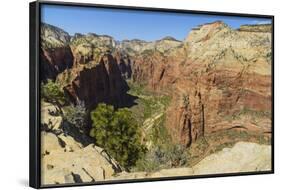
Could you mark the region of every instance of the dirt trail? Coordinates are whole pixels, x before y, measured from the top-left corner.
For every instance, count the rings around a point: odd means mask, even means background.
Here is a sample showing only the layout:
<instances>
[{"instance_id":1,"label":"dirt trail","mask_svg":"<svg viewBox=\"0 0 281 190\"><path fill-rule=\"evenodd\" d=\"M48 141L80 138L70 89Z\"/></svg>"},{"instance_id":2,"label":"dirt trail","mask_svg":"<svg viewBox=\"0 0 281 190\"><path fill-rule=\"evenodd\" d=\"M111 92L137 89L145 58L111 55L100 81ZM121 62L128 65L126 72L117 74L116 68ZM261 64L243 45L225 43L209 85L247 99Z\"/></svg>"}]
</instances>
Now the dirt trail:
<instances>
[{"instance_id":1,"label":"dirt trail","mask_svg":"<svg viewBox=\"0 0 281 190\"><path fill-rule=\"evenodd\" d=\"M160 108L158 108L160 109L155 112L157 113L155 113L150 117L146 119L143 123L143 128L145 132L149 131L150 128L154 126L153 125L157 122L157 120L161 118L164 114L165 109L164 108L165 106L159 102L157 102L161 104Z\"/></svg>"},{"instance_id":2,"label":"dirt trail","mask_svg":"<svg viewBox=\"0 0 281 190\"><path fill-rule=\"evenodd\" d=\"M142 124L142 128L145 133L147 133L160 118L164 115L165 110L165 106L160 100L154 105L160 108L156 109L153 114L149 117L144 120ZM136 96L141 99L148 100L152 99L153 97L152 95L148 95L133 93L131 93L131 95Z\"/></svg>"}]
</instances>

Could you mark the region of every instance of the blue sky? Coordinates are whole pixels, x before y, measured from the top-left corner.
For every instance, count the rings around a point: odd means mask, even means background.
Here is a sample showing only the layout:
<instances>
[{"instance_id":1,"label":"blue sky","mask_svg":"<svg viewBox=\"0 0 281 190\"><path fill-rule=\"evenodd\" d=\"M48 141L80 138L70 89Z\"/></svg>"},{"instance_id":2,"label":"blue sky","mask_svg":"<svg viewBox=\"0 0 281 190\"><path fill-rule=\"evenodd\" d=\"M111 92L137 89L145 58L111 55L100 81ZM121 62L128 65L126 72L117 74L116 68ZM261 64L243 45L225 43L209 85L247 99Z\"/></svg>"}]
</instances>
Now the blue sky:
<instances>
[{"instance_id":1,"label":"blue sky","mask_svg":"<svg viewBox=\"0 0 281 190\"><path fill-rule=\"evenodd\" d=\"M168 13L144 11L110 9L86 7L63 6L59 5L42 5L41 10L41 21L61 28L71 35L78 33L86 34L90 32L98 34L104 34L112 36L117 40L132 39L140 39L148 41L158 40L166 36L171 36L179 40L183 40L192 28L198 25L219 20L223 21L233 28L237 28L243 24L251 24L270 23L269 19L254 18L242 17L216 16L192 14Z\"/></svg>"}]
</instances>

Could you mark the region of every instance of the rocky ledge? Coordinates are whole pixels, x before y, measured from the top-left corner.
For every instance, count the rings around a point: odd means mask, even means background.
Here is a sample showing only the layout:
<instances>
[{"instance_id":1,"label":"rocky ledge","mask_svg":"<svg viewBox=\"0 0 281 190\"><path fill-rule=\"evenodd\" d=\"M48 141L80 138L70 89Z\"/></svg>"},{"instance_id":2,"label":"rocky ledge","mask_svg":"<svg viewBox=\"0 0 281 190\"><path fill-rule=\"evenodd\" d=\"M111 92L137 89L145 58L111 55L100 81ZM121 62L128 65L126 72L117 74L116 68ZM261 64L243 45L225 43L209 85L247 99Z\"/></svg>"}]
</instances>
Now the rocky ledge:
<instances>
[{"instance_id":1,"label":"rocky ledge","mask_svg":"<svg viewBox=\"0 0 281 190\"><path fill-rule=\"evenodd\" d=\"M56 109L52 104L42 102L42 110L41 114L42 118L41 149L42 184L48 185L49 184L64 184L84 182L90 182L101 181L112 177L112 175L122 170L119 164L101 148L88 141L86 144L82 139L83 135L78 133L75 129L71 130L64 127L62 116L53 116Z\"/></svg>"},{"instance_id":2,"label":"rocky ledge","mask_svg":"<svg viewBox=\"0 0 281 190\"><path fill-rule=\"evenodd\" d=\"M192 167L187 168L183 168L163 169L157 172L150 173L146 172L141 172L129 173L123 172L118 174L110 179L120 179L155 178L161 177L182 176L200 175L211 174L239 173L244 172L269 171L271 170L271 146L265 145L260 145L255 143L243 142L238 142L231 148L225 148L221 151L210 155L206 157L196 165Z\"/></svg>"}]
</instances>

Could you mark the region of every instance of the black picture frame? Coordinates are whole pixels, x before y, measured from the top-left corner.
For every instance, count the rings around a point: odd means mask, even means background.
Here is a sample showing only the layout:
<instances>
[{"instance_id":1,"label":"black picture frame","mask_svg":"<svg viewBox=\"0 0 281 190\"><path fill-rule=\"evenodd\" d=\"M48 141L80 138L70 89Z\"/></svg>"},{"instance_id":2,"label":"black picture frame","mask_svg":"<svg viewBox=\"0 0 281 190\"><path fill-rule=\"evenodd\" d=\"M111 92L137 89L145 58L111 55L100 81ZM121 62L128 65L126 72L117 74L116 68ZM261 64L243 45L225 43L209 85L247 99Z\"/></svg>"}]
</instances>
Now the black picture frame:
<instances>
[{"instance_id":1,"label":"black picture frame","mask_svg":"<svg viewBox=\"0 0 281 190\"><path fill-rule=\"evenodd\" d=\"M70 187L75 186L84 186L93 185L110 184L131 183L140 182L174 180L192 179L199 178L210 178L219 177L240 176L248 175L269 174L274 174L274 15L268 15L250 14L242 13L214 12L193 10L171 9L163 8L141 7L126 6L97 4L81 3L60 2L50 1L36 1L29 4L29 22L30 38L29 46L30 50L29 83L30 84L29 91L30 94L29 99L29 112L30 116L29 121L30 128L29 129L29 183L31 187L36 188ZM241 17L264 18L271 19L272 23L272 45L271 43L272 51L271 84L272 105L271 107L272 129L271 148L272 146L271 157L271 171L250 172L234 173L213 174L189 176L152 178L106 181L87 183L81 183L56 185L42 185L41 182L40 147L41 143L40 136L40 78L39 64L40 34L40 16L41 14L40 9L41 5L53 5L74 6L85 7L106 8L124 10L134 10L174 13L186 13L211 15L230 16Z\"/></svg>"}]
</instances>

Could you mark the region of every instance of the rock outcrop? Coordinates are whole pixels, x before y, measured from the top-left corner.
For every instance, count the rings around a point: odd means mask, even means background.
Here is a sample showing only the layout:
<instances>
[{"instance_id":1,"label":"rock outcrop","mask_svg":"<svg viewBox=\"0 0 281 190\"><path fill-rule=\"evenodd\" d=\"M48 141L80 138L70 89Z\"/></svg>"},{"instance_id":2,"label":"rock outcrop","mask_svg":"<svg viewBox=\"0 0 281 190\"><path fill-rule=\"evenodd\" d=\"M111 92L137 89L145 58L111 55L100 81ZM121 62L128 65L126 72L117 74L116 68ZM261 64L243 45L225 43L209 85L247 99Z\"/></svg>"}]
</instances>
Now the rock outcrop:
<instances>
[{"instance_id":1,"label":"rock outcrop","mask_svg":"<svg viewBox=\"0 0 281 190\"><path fill-rule=\"evenodd\" d=\"M187 176L198 175L215 174L238 173L248 172L265 171L271 171L271 146L245 142L239 142L231 148L225 148L221 151L210 155L205 158L193 167L183 168L163 169L159 171L150 173L146 172L141 172L125 173L127 172L118 173L116 177L110 178L114 180L117 179L132 179L153 178L166 177Z\"/></svg>"},{"instance_id":2,"label":"rock outcrop","mask_svg":"<svg viewBox=\"0 0 281 190\"><path fill-rule=\"evenodd\" d=\"M79 143L69 136L60 135L58 136L52 133L48 132L42 132L41 135L42 145L41 149L42 161L42 183L46 185L49 184L64 184L73 183L92 182L104 180L110 178L114 174L121 171L120 167L117 162L113 159L101 148L91 144L86 147L84 147Z\"/></svg>"},{"instance_id":3,"label":"rock outcrop","mask_svg":"<svg viewBox=\"0 0 281 190\"><path fill-rule=\"evenodd\" d=\"M260 171L271 171L271 146L265 145L261 145L253 143L245 142L239 142L232 148L225 148L219 152L206 157L200 162L196 165L193 168L195 174L206 174L227 173L251 172Z\"/></svg>"},{"instance_id":4,"label":"rock outcrop","mask_svg":"<svg viewBox=\"0 0 281 190\"><path fill-rule=\"evenodd\" d=\"M89 62L93 62L97 63L105 53L109 53L113 51L115 49L116 43L112 37L104 35L99 35L92 33L90 33L86 35L79 34L75 34L71 39L70 46L74 56L74 65L84 64L88 64Z\"/></svg>"},{"instance_id":5,"label":"rock outcrop","mask_svg":"<svg viewBox=\"0 0 281 190\"><path fill-rule=\"evenodd\" d=\"M158 51L146 52L134 57L132 67L132 77L135 82L144 84L150 89L155 91L168 93L173 97L171 105L167 111L167 127L175 140L188 146L190 143L206 133L211 133L222 129L226 129L238 126L250 131L270 134L271 128L270 118L271 102L271 33L252 30L251 32L247 32L238 30L234 30L221 21L201 25L191 31L185 41L183 46L179 46L163 54ZM183 99L188 99L188 106L183 104Z\"/></svg>"},{"instance_id":6,"label":"rock outcrop","mask_svg":"<svg viewBox=\"0 0 281 190\"><path fill-rule=\"evenodd\" d=\"M116 47L127 53L131 56L135 56L139 54L144 53L156 51L158 51L162 53L164 53L168 51L183 45L183 43L171 37L162 38L164 39L149 42L142 40L137 39L129 40L124 40Z\"/></svg>"},{"instance_id":7,"label":"rock outcrop","mask_svg":"<svg viewBox=\"0 0 281 190\"><path fill-rule=\"evenodd\" d=\"M91 65L87 66L80 67L72 70L78 74L72 74L74 78L70 80L70 83L64 86L64 90L73 102L79 99L83 101L88 108L94 108L98 103L103 102L109 104L116 105L114 106L119 107L128 103L126 101L129 95L126 94L128 87L122 76L115 59L109 54L105 54L100 60L100 62L95 64L91 62Z\"/></svg>"},{"instance_id":8,"label":"rock outcrop","mask_svg":"<svg viewBox=\"0 0 281 190\"><path fill-rule=\"evenodd\" d=\"M94 108L98 103L103 102L117 106L131 104L131 97L126 94L128 87L122 75L130 77L130 69L128 61L124 56L117 56L118 52L116 52L116 58L111 55L114 50L116 43L112 37L104 35L98 35L91 33L86 35L76 34L72 37L64 31L56 27L47 24L43 24L41 30L42 41L41 48L41 62L42 80L51 79L56 80L60 85L73 103L79 100L84 102L87 108ZM123 72L119 72L121 68L123 68Z\"/></svg>"},{"instance_id":9,"label":"rock outcrop","mask_svg":"<svg viewBox=\"0 0 281 190\"><path fill-rule=\"evenodd\" d=\"M132 72L131 59L129 55L125 53L123 53L120 51L116 51L113 55L114 59L115 58L118 65L118 66L123 78L126 79L130 79L132 74Z\"/></svg>"},{"instance_id":10,"label":"rock outcrop","mask_svg":"<svg viewBox=\"0 0 281 190\"><path fill-rule=\"evenodd\" d=\"M51 184L66 184L73 183L92 182L104 180L112 177L112 175L122 171L122 169L116 161L101 148L91 143L85 143L78 140L83 136L78 132L74 133L65 127L63 127L63 120L61 116L55 114L56 108L51 104L42 102L41 117L42 124L41 135L41 154L42 184L46 185Z\"/></svg>"},{"instance_id":11,"label":"rock outcrop","mask_svg":"<svg viewBox=\"0 0 281 190\"><path fill-rule=\"evenodd\" d=\"M40 58L41 80L51 79L55 79L57 75L63 71L68 68L71 68L73 64L73 57L72 52L68 44L70 40L70 38L69 34L62 30L56 27L46 24L42 24L41 27L41 39Z\"/></svg>"}]
</instances>

